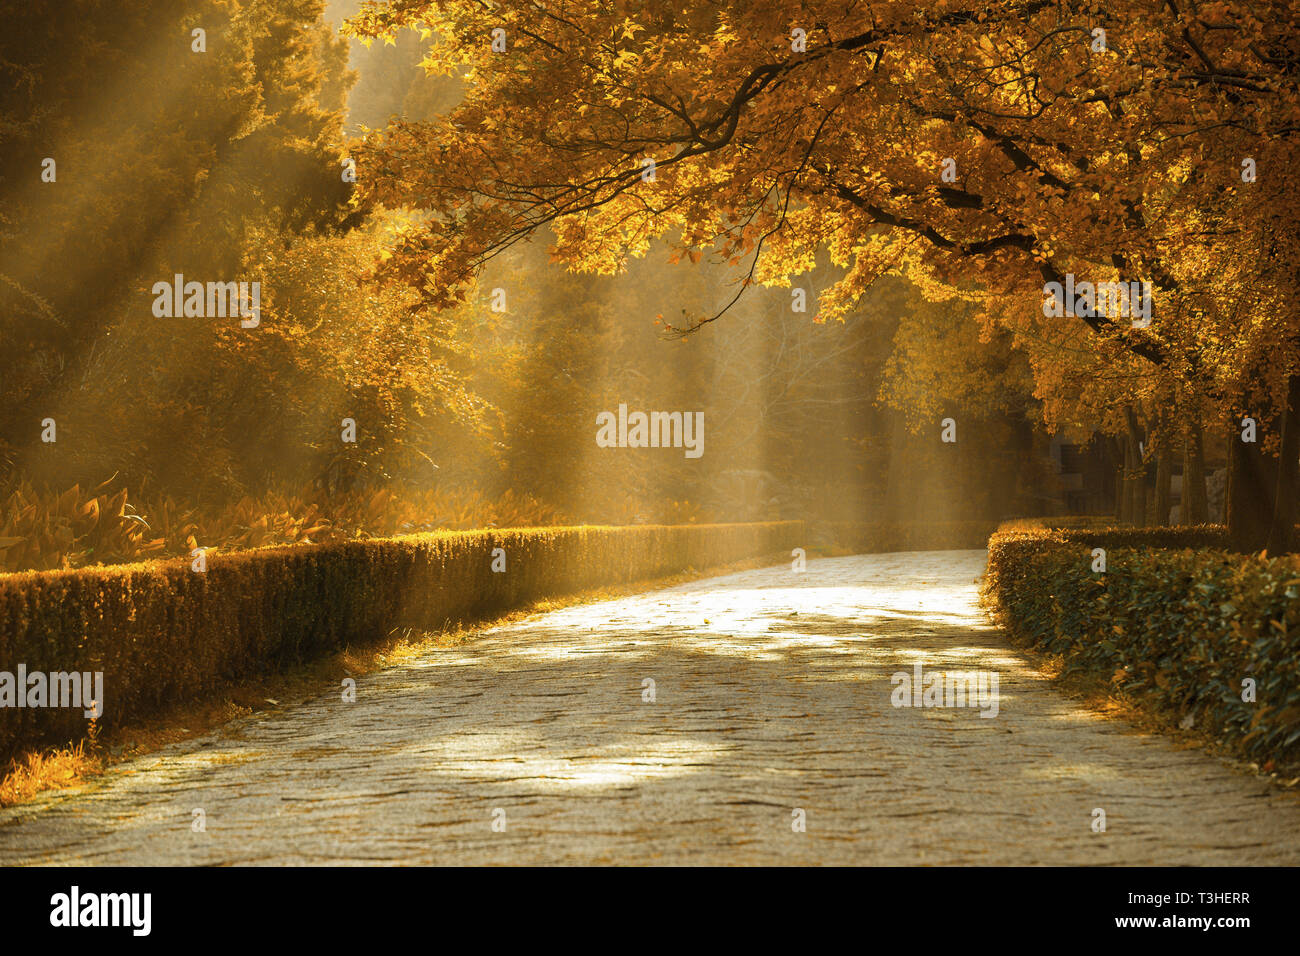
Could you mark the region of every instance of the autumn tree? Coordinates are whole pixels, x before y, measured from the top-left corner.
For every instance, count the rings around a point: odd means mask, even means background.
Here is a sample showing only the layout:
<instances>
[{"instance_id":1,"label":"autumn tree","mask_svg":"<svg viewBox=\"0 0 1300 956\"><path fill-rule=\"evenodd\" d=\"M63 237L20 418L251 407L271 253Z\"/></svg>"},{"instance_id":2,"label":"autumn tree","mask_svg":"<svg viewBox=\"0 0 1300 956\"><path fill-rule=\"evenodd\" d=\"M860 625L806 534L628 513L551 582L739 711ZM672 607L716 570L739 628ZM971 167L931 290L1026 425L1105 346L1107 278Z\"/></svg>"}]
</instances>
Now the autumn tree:
<instances>
[{"instance_id":1,"label":"autumn tree","mask_svg":"<svg viewBox=\"0 0 1300 956\"><path fill-rule=\"evenodd\" d=\"M0 154L0 330L6 347L0 351L0 439L12 461L57 482L100 481L153 436L153 462L166 465L179 435L194 437L197 416L218 420L222 410L204 407L199 393L164 395L152 388L187 369L162 365L164 358L194 363L188 371L198 377L222 366L204 353L205 331L152 316L150 286L179 272L200 281L236 279L254 246L313 230L340 230L355 222L340 164L344 99L350 84L345 41L320 19L323 0L165 0L155 3L33 3L8 11L0 52ZM40 421L49 416L67 423L67 415L81 415L85 426L51 447L39 443ZM125 351L122 322L132 326L134 351ZM133 333L146 325L155 327L143 341Z\"/></svg>"},{"instance_id":2,"label":"autumn tree","mask_svg":"<svg viewBox=\"0 0 1300 956\"><path fill-rule=\"evenodd\" d=\"M1042 307L1047 282L1150 281L1155 295L1149 327L1106 307L1037 321L1080 323L1089 330L1089 348L1105 362L1145 361L1191 392L1236 389L1241 407L1249 390L1219 363L1223 351L1173 329L1179 302L1205 294L1225 268L1237 290L1293 291L1294 198L1285 185L1298 125L1295 12L1290 2L1190 4L1136 0L1106 7L1030 0L853 6L768 0L681 5L581 2L480 4L453 2L367 3L349 28L363 38L385 37L406 26L430 32L429 69L468 77L466 99L450 116L430 123L400 122L369 138L360 154L364 194L377 201L430 211L390 263L389 278L413 284L433 308L463 298L482 264L545 224L557 231L556 255L578 270L614 273L660 236L677 236L687 251L747 261L757 282L784 282L810 267L818 249L828 249L845 278L821 297L825 316L841 315L876 276L905 264L925 280L953 290L996 295L1008 315L1032 315ZM1250 382L1270 429L1284 426L1294 369L1294 310L1266 311L1253 302L1226 333L1231 343L1254 341L1253 327L1281 345L1246 347L1265 374ZM1294 524L1288 494L1235 495L1229 521L1239 546L1262 546L1270 526Z\"/></svg>"}]
</instances>

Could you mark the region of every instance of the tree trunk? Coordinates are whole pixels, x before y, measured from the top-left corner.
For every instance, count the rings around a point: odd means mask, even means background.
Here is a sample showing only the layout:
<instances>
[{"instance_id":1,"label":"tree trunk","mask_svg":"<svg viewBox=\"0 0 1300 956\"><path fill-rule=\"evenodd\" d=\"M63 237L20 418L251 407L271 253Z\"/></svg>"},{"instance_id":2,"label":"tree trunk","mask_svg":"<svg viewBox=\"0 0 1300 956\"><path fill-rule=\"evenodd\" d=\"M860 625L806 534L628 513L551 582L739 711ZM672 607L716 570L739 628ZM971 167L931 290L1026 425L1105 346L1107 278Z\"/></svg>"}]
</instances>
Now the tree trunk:
<instances>
[{"instance_id":1,"label":"tree trunk","mask_svg":"<svg viewBox=\"0 0 1300 956\"><path fill-rule=\"evenodd\" d=\"M1296 550L1296 535L1297 503L1300 498L1300 372L1288 375L1287 405L1284 411L1271 526L1267 542L1267 549L1270 554L1283 554Z\"/></svg>"},{"instance_id":2,"label":"tree trunk","mask_svg":"<svg viewBox=\"0 0 1300 956\"><path fill-rule=\"evenodd\" d=\"M1141 527L1146 524L1146 488L1145 483L1146 467L1142 457L1143 445L1143 437L1134 410L1130 406L1125 408L1125 412L1132 466L1129 471L1130 519L1135 526Z\"/></svg>"},{"instance_id":3,"label":"tree trunk","mask_svg":"<svg viewBox=\"0 0 1300 956\"><path fill-rule=\"evenodd\" d=\"M1257 441L1243 442L1241 418L1234 416L1228 436L1228 480L1226 510L1229 546L1238 552L1251 553L1267 549L1273 520L1274 502L1277 486L1277 460L1260 451L1260 441L1269 422L1261 416L1256 423Z\"/></svg>"},{"instance_id":4,"label":"tree trunk","mask_svg":"<svg viewBox=\"0 0 1300 956\"><path fill-rule=\"evenodd\" d=\"M1133 508L1132 483L1131 476L1134 470L1134 449L1127 435L1119 438L1123 454L1123 464L1120 472L1118 497L1119 497L1119 516L1121 524L1133 524Z\"/></svg>"},{"instance_id":5,"label":"tree trunk","mask_svg":"<svg viewBox=\"0 0 1300 956\"><path fill-rule=\"evenodd\" d=\"M1145 527L1147 523L1147 509L1146 466L1143 458L1141 442L1134 442L1135 473L1131 485L1133 499L1132 510L1132 520L1135 527Z\"/></svg>"},{"instance_id":6,"label":"tree trunk","mask_svg":"<svg viewBox=\"0 0 1300 956\"><path fill-rule=\"evenodd\" d=\"M1168 524L1171 507L1172 493L1172 458L1169 449L1163 444L1165 436L1161 434L1158 438L1162 443L1157 452L1156 485L1155 491L1153 525L1164 526Z\"/></svg>"},{"instance_id":7,"label":"tree trunk","mask_svg":"<svg viewBox=\"0 0 1300 956\"><path fill-rule=\"evenodd\" d=\"M1189 416L1184 436L1184 463L1182 489L1182 516L1184 524L1202 524L1208 521L1208 499L1204 460L1203 437L1200 415L1199 401L1194 401Z\"/></svg>"},{"instance_id":8,"label":"tree trunk","mask_svg":"<svg viewBox=\"0 0 1300 956\"><path fill-rule=\"evenodd\" d=\"M1127 519L1127 501L1125 493L1126 486L1124 479L1127 460L1126 446L1123 441L1112 436L1108 436L1111 450L1111 459L1115 466L1115 516L1117 524L1124 524Z\"/></svg>"}]
</instances>

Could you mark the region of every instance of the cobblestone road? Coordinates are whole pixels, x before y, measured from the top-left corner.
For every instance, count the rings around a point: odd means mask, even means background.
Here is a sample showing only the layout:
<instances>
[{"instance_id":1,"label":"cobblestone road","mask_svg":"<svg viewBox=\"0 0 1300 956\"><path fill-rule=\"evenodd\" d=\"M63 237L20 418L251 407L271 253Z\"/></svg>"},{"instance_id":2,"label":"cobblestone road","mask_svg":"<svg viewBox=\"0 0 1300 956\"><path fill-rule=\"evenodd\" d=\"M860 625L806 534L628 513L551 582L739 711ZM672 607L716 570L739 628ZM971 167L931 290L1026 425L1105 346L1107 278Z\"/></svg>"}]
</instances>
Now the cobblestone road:
<instances>
[{"instance_id":1,"label":"cobblestone road","mask_svg":"<svg viewBox=\"0 0 1300 956\"><path fill-rule=\"evenodd\" d=\"M0 813L0 863L155 864L380 864L662 863L753 864L1300 864L1300 804L1206 756L1082 711L1006 647L977 611L975 578L983 571L984 551L858 556L811 561L802 576L785 567L745 572L537 616L360 679L355 704L335 692L285 712L262 714L116 768L90 786ZM918 664L929 671L992 671L999 675L998 715L990 720L971 708L893 708L890 675ZM207 832L192 832L193 810L203 809ZM1105 810L1107 831L1092 832L1096 808ZM796 808L805 812L806 833L793 830Z\"/></svg>"}]
</instances>

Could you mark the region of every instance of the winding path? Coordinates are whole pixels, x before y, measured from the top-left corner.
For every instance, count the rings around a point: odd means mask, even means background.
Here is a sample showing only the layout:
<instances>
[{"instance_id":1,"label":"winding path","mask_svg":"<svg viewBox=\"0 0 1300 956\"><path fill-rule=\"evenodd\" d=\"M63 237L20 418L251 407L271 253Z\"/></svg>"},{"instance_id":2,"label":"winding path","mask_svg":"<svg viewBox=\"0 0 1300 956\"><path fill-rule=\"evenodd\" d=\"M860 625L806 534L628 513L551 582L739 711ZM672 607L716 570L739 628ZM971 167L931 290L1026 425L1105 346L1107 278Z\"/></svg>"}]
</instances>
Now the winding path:
<instances>
[{"instance_id":1,"label":"winding path","mask_svg":"<svg viewBox=\"0 0 1300 956\"><path fill-rule=\"evenodd\" d=\"M149 864L602 864L1294 864L1300 862L1300 802L1208 757L1081 710L1007 647L978 612L974 579L983 571L984 551L858 556L811 561L802 575L785 566L741 573L540 615L360 679L355 704L332 692L300 707L255 716L116 768L90 785L0 813L0 863ZM932 671L989 671L999 675L999 715L987 720L972 708L894 708L890 675L918 664ZM1106 833L1092 831L1096 808L1106 811ZM194 809L205 812L206 831L191 830ZM796 808L805 811L806 833L792 828Z\"/></svg>"}]
</instances>

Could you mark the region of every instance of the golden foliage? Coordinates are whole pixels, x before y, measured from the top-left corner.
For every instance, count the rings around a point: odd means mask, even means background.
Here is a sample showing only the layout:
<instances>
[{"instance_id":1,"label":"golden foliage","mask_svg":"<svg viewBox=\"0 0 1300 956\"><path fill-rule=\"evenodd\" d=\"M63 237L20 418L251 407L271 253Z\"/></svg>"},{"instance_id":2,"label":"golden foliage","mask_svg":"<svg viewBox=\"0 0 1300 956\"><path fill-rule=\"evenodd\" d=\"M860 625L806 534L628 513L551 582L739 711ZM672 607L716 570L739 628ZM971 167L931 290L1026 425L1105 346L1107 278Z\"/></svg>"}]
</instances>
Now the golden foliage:
<instances>
[{"instance_id":1,"label":"golden foliage","mask_svg":"<svg viewBox=\"0 0 1300 956\"><path fill-rule=\"evenodd\" d=\"M187 555L196 547L234 551L276 545L320 543L451 529L546 526L563 524L563 516L534 499L509 490L493 499L476 490L429 490L402 492L390 489L298 495L271 493L258 500L248 496L227 507L203 510L167 496L141 502L129 502L126 488L111 494L102 490L110 481L87 494L76 485L61 492L36 489L29 481L15 483L4 500L0 533L0 571L48 570L137 561L152 557Z\"/></svg>"}]
</instances>

